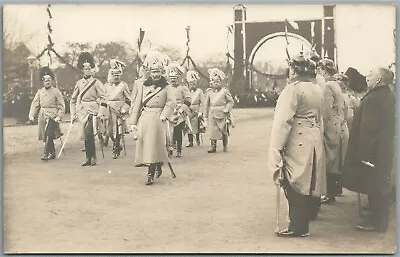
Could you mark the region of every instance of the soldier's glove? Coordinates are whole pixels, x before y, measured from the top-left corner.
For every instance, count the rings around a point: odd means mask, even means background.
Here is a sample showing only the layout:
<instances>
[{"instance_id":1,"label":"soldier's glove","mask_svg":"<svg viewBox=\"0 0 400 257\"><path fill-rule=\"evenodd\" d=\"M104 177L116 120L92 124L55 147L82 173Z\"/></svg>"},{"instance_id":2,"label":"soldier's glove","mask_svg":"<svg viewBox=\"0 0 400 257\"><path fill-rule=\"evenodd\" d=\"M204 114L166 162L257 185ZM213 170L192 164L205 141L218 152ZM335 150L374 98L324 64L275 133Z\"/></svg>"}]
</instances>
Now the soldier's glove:
<instances>
[{"instance_id":1,"label":"soldier's glove","mask_svg":"<svg viewBox=\"0 0 400 257\"><path fill-rule=\"evenodd\" d=\"M198 118L201 118L203 115L203 113L199 113L198 116Z\"/></svg>"},{"instance_id":2,"label":"soldier's glove","mask_svg":"<svg viewBox=\"0 0 400 257\"><path fill-rule=\"evenodd\" d=\"M121 114L126 114L127 112L127 110L123 108L121 110Z\"/></svg>"},{"instance_id":3,"label":"soldier's glove","mask_svg":"<svg viewBox=\"0 0 400 257\"><path fill-rule=\"evenodd\" d=\"M61 121L61 118L59 117L57 117L53 120L58 123Z\"/></svg>"},{"instance_id":4,"label":"soldier's glove","mask_svg":"<svg viewBox=\"0 0 400 257\"><path fill-rule=\"evenodd\" d=\"M160 120L164 122L165 120L166 122L166 116L165 118L162 114L160 117Z\"/></svg>"},{"instance_id":5,"label":"soldier's glove","mask_svg":"<svg viewBox=\"0 0 400 257\"><path fill-rule=\"evenodd\" d=\"M229 113L229 111L225 109L225 110L222 111L225 113Z\"/></svg>"}]
</instances>

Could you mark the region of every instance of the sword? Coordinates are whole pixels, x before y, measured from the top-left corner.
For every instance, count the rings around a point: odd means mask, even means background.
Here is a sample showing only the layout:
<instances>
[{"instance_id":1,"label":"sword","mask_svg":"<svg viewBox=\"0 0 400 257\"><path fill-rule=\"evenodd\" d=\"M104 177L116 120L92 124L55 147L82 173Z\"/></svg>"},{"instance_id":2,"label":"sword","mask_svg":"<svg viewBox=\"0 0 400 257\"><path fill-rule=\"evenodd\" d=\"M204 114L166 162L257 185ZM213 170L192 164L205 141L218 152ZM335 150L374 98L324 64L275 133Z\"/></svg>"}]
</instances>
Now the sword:
<instances>
[{"instance_id":1,"label":"sword","mask_svg":"<svg viewBox=\"0 0 400 257\"><path fill-rule=\"evenodd\" d=\"M68 138L73 126L73 123L74 119L72 118L70 122L70 124L65 140L63 144L57 157L58 158L60 158L61 154L62 153L65 146Z\"/></svg>"},{"instance_id":2,"label":"sword","mask_svg":"<svg viewBox=\"0 0 400 257\"><path fill-rule=\"evenodd\" d=\"M174 178L175 180L176 176L176 175L170 162L168 162L168 165L170 169L172 178Z\"/></svg>"},{"instance_id":3,"label":"sword","mask_svg":"<svg viewBox=\"0 0 400 257\"><path fill-rule=\"evenodd\" d=\"M124 151L125 157L126 155L126 151L125 142L124 137L125 139L125 134L122 134L122 139Z\"/></svg>"}]
</instances>

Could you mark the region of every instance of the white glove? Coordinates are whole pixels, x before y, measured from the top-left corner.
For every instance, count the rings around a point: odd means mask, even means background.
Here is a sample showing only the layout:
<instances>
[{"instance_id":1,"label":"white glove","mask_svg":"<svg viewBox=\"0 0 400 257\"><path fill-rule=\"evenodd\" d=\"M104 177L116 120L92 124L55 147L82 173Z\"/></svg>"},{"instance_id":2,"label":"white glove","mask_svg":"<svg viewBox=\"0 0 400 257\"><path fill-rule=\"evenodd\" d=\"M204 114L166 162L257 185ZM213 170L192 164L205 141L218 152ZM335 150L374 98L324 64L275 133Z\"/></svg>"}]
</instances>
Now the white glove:
<instances>
[{"instance_id":1,"label":"white glove","mask_svg":"<svg viewBox=\"0 0 400 257\"><path fill-rule=\"evenodd\" d=\"M61 118L59 117L57 117L53 120L58 123L61 121Z\"/></svg>"},{"instance_id":2,"label":"white glove","mask_svg":"<svg viewBox=\"0 0 400 257\"><path fill-rule=\"evenodd\" d=\"M199 113L198 115L198 119L199 118L203 116L203 113Z\"/></svg>"},{"instance_id":3,"label":"white glove","mask_svg":"<svg viewBox=\"0 0 400 257\"><path fill-rule=\"evenodd\" d=\"M131 131L136 131L137 130L137 126L135 125L130 125Z\"/></svg>"},{"instance_id":4,"label":"white glove","mask_svg":"<svg viewBox=\"0 0 400 257\"><path fill-rule=\"evenodd\" d=\"M126 114L127 112L127 110L123 108L121 110L121 114Z\"/></svg>"},{"instance_id":5,"label":"white glove","mask_svg":"<svg viewBox=\"0 0 400 257\"><path fill-rule=\"evenodd\" d=\"M160 120L162 121L166 121L166 117L165 117L162 115L160 115Z\"/></svg>"},{"instance_id":6,"label":"white glove","mask_svg":"<svg viewBox=\"0 0 400 257\"><path fill-rule=\"evenodd\" d=\"M225 109L226 110L223 110L224 113L228 113L229 111Z\"/></svg>"}]
</instances>

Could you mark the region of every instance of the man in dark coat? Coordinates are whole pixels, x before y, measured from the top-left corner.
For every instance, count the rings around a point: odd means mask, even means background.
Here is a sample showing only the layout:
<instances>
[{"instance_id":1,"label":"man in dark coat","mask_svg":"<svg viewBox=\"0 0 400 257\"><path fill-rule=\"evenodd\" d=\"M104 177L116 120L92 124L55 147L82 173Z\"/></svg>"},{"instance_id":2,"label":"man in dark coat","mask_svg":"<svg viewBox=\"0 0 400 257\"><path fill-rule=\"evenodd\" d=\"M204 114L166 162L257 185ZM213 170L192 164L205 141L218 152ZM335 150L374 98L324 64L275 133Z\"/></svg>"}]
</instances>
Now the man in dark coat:
<instances>
[{"instance_id":1,"label":"man in dark coat","mask_svg":"<svg viewBox=\"0 0 400 257\"><path fill-rule=\"evenodd\" d=\"M343 186L352 191L367 194L370 202L371 217L366 221L356 226L358 230L384 232L388 229L390 190L390 180L395 150L395 97L389 86L393 81L393 73L387 69L383 68L379 68L371 72L367 77L368 92L361 101L360 105L355 114L352 127L350 134L348 148L343 168L342 179Z\"/></svg>"}]
</instances>

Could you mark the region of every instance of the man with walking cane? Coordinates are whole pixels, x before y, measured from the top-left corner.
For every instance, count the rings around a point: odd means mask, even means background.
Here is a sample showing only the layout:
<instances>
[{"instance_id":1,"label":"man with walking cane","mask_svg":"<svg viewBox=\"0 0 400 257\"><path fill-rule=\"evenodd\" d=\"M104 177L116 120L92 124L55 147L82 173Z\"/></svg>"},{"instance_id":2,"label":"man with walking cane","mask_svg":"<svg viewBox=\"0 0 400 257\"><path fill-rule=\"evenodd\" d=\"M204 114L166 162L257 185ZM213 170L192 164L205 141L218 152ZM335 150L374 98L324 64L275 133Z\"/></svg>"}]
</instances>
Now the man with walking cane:
<instances>
[{"instance_id":1,"label":"man with walking cane","mask_svg":"<svg viewBox=\"0 0 400 257\"><path fill-rule=\"evenodd\" d=\"M145 62L150 69L150 77L137 87L137 96L133 104L131 121L132 128L136 142L136 150L135 159L136 167L148 166L147 180L146 185L150 185L154 183L154 176L157 171L157 177L161 176L163 163L169 163L169 158L167 148L168 141L167 140L168 134L167 127L168 119L173 112L176 106L175 91L173 87L167 83L167 80L162 76L165 65L160 54L156 55L147 56Z\"/></svg>"},{"instance_id":2,"label":"man with walking cane","mask_svg":"<svg viewBox=\"0 0 400 257\"><path fill-rule=\"evenodd\" d=\"M312 63L301 54L289 60L289 78L291 83L286 86L278 98L272 127L269 157L269 169L273 172L276 183L283 187L289 206L289 214L290 222L288 228L277 232L276 236L287 237L305 237L309 235L310 209L312 205L311 196L319 196L326 190L325 174L324 151L322 126L323 102L324 93L318 84L310 78L309 70Z\"/></svg>"},{"instance_id":3,"label":"man with walking cane","mask_svg":"<svg viewBox=\"0 0 400 257\"><path fill-rule=\"evenodd\" d=\"M73 92L70 103L71 117L73 120L78 119L81 125L80 138L84 139L85 147L86 160L81 166L92 166L96 165L97 161L95 145L95 136L98 135L98 120L104 119L107 109L106 96L103 85L98 79L93 77L96 68L93 57L87 52L83 52L78 58L77 67L83 71L83 79L78 80Z\"/></svg>"},{"instance_id":4,"label":"man with walking cane","mask_svg":"<svg viewBox=\"0 0 400 257\"><path fill-rule=\"evenodd\" d=\"M54 139L60 138L62 135L59 123L65 112L65 103L61 92L57 87L52 87L52 83L54 79L54 75L48 66L40 68L40 78L42 81L44 87L37 92L31 104L29 115L30 124L32 123L37 113L39 112L38 119L39 134L37 139L45 141L43 160L45 161L55 159L56 155L55 152Z\"/></svg>"}]
</instances>

